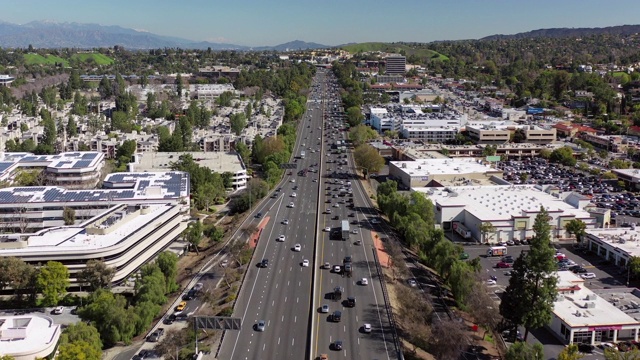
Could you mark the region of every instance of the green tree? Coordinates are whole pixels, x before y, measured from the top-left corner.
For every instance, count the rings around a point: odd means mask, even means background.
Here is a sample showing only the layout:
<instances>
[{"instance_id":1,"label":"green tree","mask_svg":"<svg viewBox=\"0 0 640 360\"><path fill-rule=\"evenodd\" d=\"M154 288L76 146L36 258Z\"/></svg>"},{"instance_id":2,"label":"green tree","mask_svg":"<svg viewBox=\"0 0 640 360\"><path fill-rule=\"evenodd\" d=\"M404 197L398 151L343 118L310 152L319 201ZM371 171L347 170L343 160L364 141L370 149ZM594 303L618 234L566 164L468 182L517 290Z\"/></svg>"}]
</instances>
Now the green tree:
<instances>
[{"instance_id":1,"label":"green tree","mask_svg":"<svg viewBox=\"0 0 640 360\"><path fill-rule=\"evenodd\" d=\"M584 357L584 355L580 353L578 349L578 345L574 344L570 344L562 350L558 355L557 360L578 360Z\"/></svg>"},{"instance_id":2,"label":"green tree","mask_svg":"<svg viewBox=\"0 0 640 360\"><path fill-rule=\"evenodd\" d=\"M366 169L365 179L371 173L375 173L381 170L385 163L384 158L380 155L376 149L371 146L367 144L364 144L359 146L355 149L353 154L356 164L361 167Z\"/></svg>"},{"instance_id":3,"label":"green tree","mask_svg":"<svg viewBox=\"0 0 640 360\"><path fill-rule=\"evenodd\" d=\"M557 269L555 258L555 250L551 244L551 229L548 212L542 206L535 219L533 227L534 235L531 240L529 252L521 254L514 263L509 285L505 291L500 306L500 314L515 326L521 325L525 326L525 342L530 329L536 329L546 325L551 321L553 306L557 293L557 279L553 274Z\"/></svg>"},{"instance_id":4,"label":"green tree","mask_svg":"<svg viewBox=\"0 0 640 360\"><path fill-rule=\"evenodd\" d=\"M636 349L632 349L625 352L619 351L616 349L606 348L604 352L604 356L605 360L636 360L640 359L640 350Z\"/></svg>"},{"instance_id":5,"label":"green tree","mask_svg":"<svg viewBox=\"0 0 640 360\"><path fill-rule=\"evenodd\" d=\"M178 73L176 77L176 92L178 97L182 97L183 88L182 79L181 73Z\"/></svg>"},{"instance_id":6,"label":"green tree","mask_svg":"<svg viewBox=\"0 0 640 360\"><path fill-rule=\"evenodd\" d=\"M635 279L640 278L640 257L636 256L632 256L629 261L628 268L629 266L628 271L629 271L630 277L637 278Z\"/></svg>"},{"instance_id":7,"label":"green tree","mask_svg":"<svg viewBox=\"0 0 640 360\"><path fill-rule=\"evenodd\" d=\"M101 339L105 347L110 347L119 342L129 343L135 334L135 327L137 320L137 316L132 308L127 308L127 301L123 296L114 294L107 290L103 289L99 289L89 296L89 304L78 310L80 317L84 320L88 320L98 330Z\"/></svg>"},{"instance_id":8,"label":"green tree","mask_svg":"<svg viewBox=\"0 0 640 360\"><path fill-rule=\"evenodd\" d=\"M237 136L241 135L243 131L247 125L247 121L245 115L242 113L235 113L230 116L230 125L231 129Z\"/></svg>"},{"instance_id":9,"label":"green tree","mask_svg":"<svg viewBox=\"0 0 640 360\"><path fill-rule=\"evenodd\" d=\"M67 135L70 137L76 136L77 134L78 127L73 116L69 116L68 121L66 127Z\"/></svg>"},{"instance_id":10,"label":"green tree","mask_svg":"<svg viewBox=\"0 0 640 360\"><path fill-rule=\"evenodd\" d=\"M102 260L91 259L87 261L85 268L78 273L78 279L82 284L86 284L90 290L95 291L109 286L115 274L115 269L106 265L106 263Z\"/></svg>"},{"instance_id":11,"label":"green tree","mask_svg":"<svg viewBox=\"0 0 640 360\"><path fill-rule=\"evenodd\" d=\"M76 342L62 343L58 349L59 353L57 354L56 359L65 360L100 360L102 357L102 351L99 349L97 350L84 340L74 341Z\"/></svg>"},{"instance_id":12,"label":"green tree","mask_svg":"<svg viewBox=\"0 0 640 360\"><path fill-rule=\"evenodd\" d=\"M490 222L484 222L479 225L479 230L481 234L483 243L488 243L493 236L494 236L496 231L496 227ZM490 234L492 235L488 237L489 233Z\"/></svg>"},{"instance_id":13,"label":"green tree","mask_svg":"<svg viewBox=\"0 0 640 360\"><path fill-rule=\"evenodd\" d=\"M170 251L164 251L158 255L156 261L165 278L166 288L165 293L169 294L179 289L179 285L177 283L177 275L178 271L177 267L178 261L178 256L174 253Z\"/></svg>"},{"instance_id":14,"label":"green tree","mask_svg":"<svg viewBox=\"0 0 640 360\"><path fill-rule=\"evenodd\" d=\"M566 146L564 147L558 148L552 151L550 155L550 161L562 164L562 165L574 167L577 161L573 155L573 151L571 147Z\"/></svg>"},{"instance_id":15,"label":"green tree","mask_svg":"<svg viewBox=\"0 0 640 360\"><path fill-rule=\"evenodd\" d=\"M97 360L101 358L102 342L100 338L100 335L95 327L89 324L83 322L79 322L66 327L62 334L60 341L61 345L70 343L73 344L81 341L85 343L88 349L90 349L93 355L98 354L98 357L87 357L87 359L95 359Z\"/></svg>"},{"instance_id":16,"label":"green tree","mask_svg":"<svg viewBox=\"0 0 640 360\"><path fill-rule=\"evenodd\" d=\"M544 350L542 344L538 343L531 345L525 342L516 342L509 347L505 355L505 360L538 360L544 358Z\"/></svg>"},{"instance_id":17,"label":"green tree","mask_svg":"<svg viewBox=\"0 0 640 360\"><path fill-rule=\"evenodd\" d=\"M64 207L63 212L63 214L64 224L68 226L70 225L74 225L75 223L76 218L75 209L68 207Z\"/></svg>"},{"instance_id":18,"label":"green tree","mask_svg":"<svg viewBox=\"0 0 640 360\"><path fill-rule=\"evenodd\" d=\"M56 306L65 293L69 285L69 271L61 262L49 261L47 264L41 267L38 272L37 279L37 286L43 295L42 302L42 306Z\"/></svg>"},{"instance_id":19,"label":"green tree","mask_svg":"<svg viewBox=\"0 0 640 360\"><path fill-rule=\"evenodd\" d=\"M368 142L377 138L379 134L375 130L365 125L361 124L351 128L349 132L349 139L353 142L354 146L358 146Z\"/></svg>"},{"instance_id":20,"label":"green tree","mask_svg":"<svg viewBox=\"0 0 640 360\"><path fill-rule=\"evenodd\" d=\"M584 236L585 235L586 225L582 220L578 219L573 219L566 223L565 225L565 229L568 233L574 235L576 238L577 243L581 243L583 235Z\"/></svg>"},{"instance_id":21,"label":"green tree","mask_svg":"<svg viewBox=\"0 0 640 360\"><path fill-rule=\"evenodd\" d=\"M164 304L167 300L165 295L167 289L165 277L162 271L158 265L154 263L146 264L140 269L141 277L136 282L136 292L135 297L136 303L141 303L148 302L159 305Z\"/></svg>"},{"instance_id":22,"label":"green tree","mask_svg":"<svg viewBox=\"0 0 640 360\"><path fill-rule=\"evenodd\" d=\"M347 109L346 113L347 119L347 123L352 127L354 127L360 124L361 124L364 119L364 116L361 111L359 106L352 106Z\"/></svg>"}]
</instances>

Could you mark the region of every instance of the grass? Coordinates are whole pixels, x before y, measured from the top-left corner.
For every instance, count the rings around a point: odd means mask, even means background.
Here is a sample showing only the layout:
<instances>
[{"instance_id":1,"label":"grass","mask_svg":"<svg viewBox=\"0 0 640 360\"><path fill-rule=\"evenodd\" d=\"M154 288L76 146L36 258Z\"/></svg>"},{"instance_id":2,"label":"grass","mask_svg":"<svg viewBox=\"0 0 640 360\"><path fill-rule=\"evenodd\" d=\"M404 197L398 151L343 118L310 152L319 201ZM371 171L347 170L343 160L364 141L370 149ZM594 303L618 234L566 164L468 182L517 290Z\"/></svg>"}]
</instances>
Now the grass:
<instances>
[{"instance_id":1,"label":"grass","mask_svg":"<svg viewBox=\"0 0 640 360\"><path fill-rule=\"evenodd\" d=\"M425 57L437 60L445 61L449 59L448 57L435 51L420 47L421 45L411 46L411 45L396 43L370 42L366 43L362 43L346 45L341 48L352 53L376 51L398 53L403 50L407 56L411 55L415 55L419 57Z\"/></svg>"},{"instance_id":2,"label":"grass","mask_svg":"<svg viewBox=\"0 0 640 360\"><path fill-rule=\"evenodd\" d=\"M99 53L81 53L77 54L73 54L72 59L77 59L82 62L86 62L87 60L91 59L98 65L111 65L114 61L113 59L109 57Z\"/></svg>"},{"instance_id":3,"label":"grass","mask_svg":"<svg viewBox=\"0 0 640 360\"><path fill-rule=\"evenodd\" d=\"M24 54L24 59L26 64L31 65L54 65L57 63L61 63L65 65L63 66L68 66L68 61L60 57L52 55L48 55L44 56L38 54L30 53L28 54Z\"/></svg>"}]
</instances>

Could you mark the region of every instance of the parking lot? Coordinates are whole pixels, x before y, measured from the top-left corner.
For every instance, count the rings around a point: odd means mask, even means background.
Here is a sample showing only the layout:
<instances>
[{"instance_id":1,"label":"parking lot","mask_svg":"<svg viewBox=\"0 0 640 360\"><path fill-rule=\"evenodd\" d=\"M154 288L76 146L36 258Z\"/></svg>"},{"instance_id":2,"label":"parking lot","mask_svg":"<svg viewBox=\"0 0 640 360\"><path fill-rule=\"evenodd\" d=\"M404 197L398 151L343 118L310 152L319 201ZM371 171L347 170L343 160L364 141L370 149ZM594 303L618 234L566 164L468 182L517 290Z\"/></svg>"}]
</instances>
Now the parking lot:
<instances>
[{"instance_id":1,"label":"parking lot","mask_svg":"<svg viewBox=\"0 0 640 360\"><path fill-rule=\"evenodd\" d=\"M626 287L627 273L622 271L616 266L603 262L601 258L591 254L585 253L582 249L576 248L571 244L556 245L556 249L578 265L582 266L590 273L594 273L596 277L585 281L587 287L596 291ZM509 268L497 268L496 266L501 260L502 256L486 257L488 246L475 244L464 246L464 251L468 254L470 259L479 257L485 275L482 280L488 281L493 274L497 283L493 284L486 283L488 294L498 303L509 282ZM545 329L534 330L529 336L528 343L539 342L544 344L545 359L556 359L558 354L564 347L550 332ZM529 246L525 245L507 246L507 254L516 259L523 250L528 250ZM583 359L603 359L603 351L596 348L593 354L586 355ZM524 333L523 329L519 330Z\"/></svg>"}]
</instances>

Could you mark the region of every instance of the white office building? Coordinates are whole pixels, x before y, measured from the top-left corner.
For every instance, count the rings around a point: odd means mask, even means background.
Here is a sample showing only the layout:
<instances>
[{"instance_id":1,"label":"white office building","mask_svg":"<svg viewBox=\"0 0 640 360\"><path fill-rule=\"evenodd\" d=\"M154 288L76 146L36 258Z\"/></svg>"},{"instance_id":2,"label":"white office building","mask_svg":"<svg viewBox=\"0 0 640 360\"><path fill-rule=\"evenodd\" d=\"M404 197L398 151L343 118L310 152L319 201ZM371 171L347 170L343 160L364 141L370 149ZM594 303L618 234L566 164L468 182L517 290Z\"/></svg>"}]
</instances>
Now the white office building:
<instances>
[{"instance_id":1,"label":"white office building","mask_svg":"<svg viewBox=\"0 0 640 360\"><path fill-rule=\"evenodd\" d=\"M0 355L6 355L10 356L16 360L25 360L44 359L53 354L57 346L62 330L61 325L55 324L52 318L44 315L30 315L8 316L0 316Z\"/></svg>"}]
</instances>

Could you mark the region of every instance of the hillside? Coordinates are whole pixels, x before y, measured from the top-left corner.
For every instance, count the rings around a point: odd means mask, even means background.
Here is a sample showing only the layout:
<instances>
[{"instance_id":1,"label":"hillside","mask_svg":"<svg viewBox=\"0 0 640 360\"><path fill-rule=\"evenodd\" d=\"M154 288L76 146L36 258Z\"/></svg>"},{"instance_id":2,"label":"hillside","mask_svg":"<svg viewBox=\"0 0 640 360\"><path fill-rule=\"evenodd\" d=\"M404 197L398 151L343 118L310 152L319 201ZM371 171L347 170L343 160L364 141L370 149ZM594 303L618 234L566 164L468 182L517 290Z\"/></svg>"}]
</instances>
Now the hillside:
<instances>
[{"instance_id":1,"label":"hillside","mask_svg":"<svg viewBox=\"0 0 640 360\"><path fill-rule=\"evenodd\" d=\"M621 35L626 36L640 33L640 25L622 25L620 26L615 26L599 28L559 28L541 29L520 33L508 35L497 34L482 38L481 40L504 40L513 39L536 38L564 38L568 37L573 38L578 38L595 35L601 35L605 34L610 35Z\"/></svg>"},{"instance_id":2,"label":"hillside","mask_svg":"<svg viewBox=\"0 0 640 360\"><path fill-rule=\"evenodd\" d=\"M82 62L86 62L90 59L93 59L94 63L98 65L109 65L113 63L114 61L113 59L109 57L99 53L79 53L74 55L73 54L72 59L77 59L81 61Z\"/></svg>"},{"instance_id":3,"label":"hillside","mask_svg":"<svg viewBox=\"0 0 640 360\"><path fill-rule=\"evenodd\" d=\"M108 65L113 64L114 60L100 53L80 53L74 54L68 59L59 56L51 55L42 55L35 53L24 54L25 63L28 65L32 65L45 64L49 65L62 64L62 66L69 66L69 60L77 60L84 63L92 60L97 65Z\"/></svg>"},{"instance_id":4,"label":"hillside","mask_svg":"<svg viewBox=\"0 0 640 360\"><path fill-rule=\"evenodd\" d=\"M353 54L359 52L382 51L380 52L399 53L403 50L407 57L413 55L415 56L441 60L448 60L448 57L435 51L423 48L419 48L418 46L425 46L421 44L417 44L414 46L404 43L394 43L372 42L360 43L344 45L339 48L348 51Z\"/></svg>"}]
</instances>

